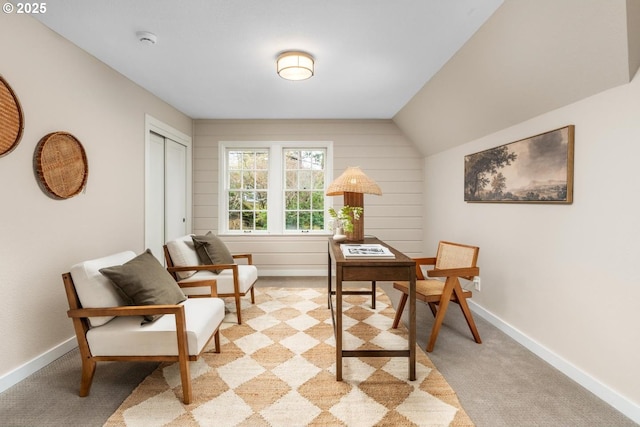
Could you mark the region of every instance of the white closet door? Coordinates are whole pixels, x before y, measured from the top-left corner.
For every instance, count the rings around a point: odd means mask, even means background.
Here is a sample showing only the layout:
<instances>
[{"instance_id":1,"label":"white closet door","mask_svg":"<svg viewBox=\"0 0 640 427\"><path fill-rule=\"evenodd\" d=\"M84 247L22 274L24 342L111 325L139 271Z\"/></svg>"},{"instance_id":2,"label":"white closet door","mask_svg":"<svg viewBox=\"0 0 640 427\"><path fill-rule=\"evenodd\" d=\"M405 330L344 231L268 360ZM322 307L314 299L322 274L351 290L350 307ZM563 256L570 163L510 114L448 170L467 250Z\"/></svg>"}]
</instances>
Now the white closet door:
<instances>
[{"instance_id":1,"label":"white closet door","mask_svg":"<svg viewBox=\"0 0 640 427\"><path fill-rule=\"evenodd\" d=\"M145 226L146 234L146 245L159 260L163 262L164 257L163 251L165 228L165 138L155 133L150 132L149 137L147 170L146 199L146 222Z\"/></svg>"},{"instance_id":2,"label":"white closet door","mask_svg":"<svg viewBox=\"0 0 640 427\"><path fill-rule=\"evenodd\" d=\"M187 234L186 220L187 212L187 147L171 139L165 138L165 237L165 241L169 241Z\"/></svg>"},{"instance_id":3,"label":"white closet door","mask_svg":"<svg viewBox=\"0 0 640 427\"><path fill-rule=\"evenodd\" d=\"M168 241L190 233L191 227L191 181L192 177L191 158L191 137L146 114L145 121L145 241L145 246L150 249L159 261L164 265L163 245Z\"/></svg>"}]
</instances>

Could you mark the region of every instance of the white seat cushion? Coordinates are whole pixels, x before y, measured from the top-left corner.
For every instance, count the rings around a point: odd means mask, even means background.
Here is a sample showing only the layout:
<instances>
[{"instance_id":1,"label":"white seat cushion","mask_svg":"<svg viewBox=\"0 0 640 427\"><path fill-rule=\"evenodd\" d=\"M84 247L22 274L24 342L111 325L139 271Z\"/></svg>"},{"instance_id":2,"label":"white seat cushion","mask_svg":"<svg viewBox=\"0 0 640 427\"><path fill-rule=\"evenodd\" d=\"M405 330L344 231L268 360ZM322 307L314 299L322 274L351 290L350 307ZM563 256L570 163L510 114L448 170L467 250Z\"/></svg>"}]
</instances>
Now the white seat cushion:
<instances>
[{"instance_id":1,"label":"white seat cushion","mask_svg":"<svg viewBox=\"0 0 640 427\"><path fill-rule=\"evenodd\" d=\"M99 272L99 269L123 264L132 259L137 255L132 251L126 251L108 256L79 263L73 266L70 271L80 302L84 308L98 308L122 306L126 304L110 280ZM113 319L113 315L103 317L93 317L89 318L90 325L94 327L102 325Z\"/></svg>"},{"instance_id":2,"label":"white seat cushion","mask_svg":"<svg viewBox=\"0 0 640 427\"><path fill-rule=\"evenodd\" d=\"M218 274L208 271L200 271L186 279L178 281L181 283L189 283L198 281L215 279L217 282L217 288L218 294L234 294L233 270L227 269ZM256 281L258 277L257 269L255 265L238 264L239 288L240 293L246 293ZM210 288L202 287L195 287L193 288L181 288L186 295L200 295L210 293Z\"/></svg>"},{"instance_id":3,"label":"white seat cushion","mask_svg":"<svg viewBox=\"0 0 640 427\"><path fill-rule=\"evenodd\" d=\"M177 239L167 242L167 248L174 266L178 267L191 266L196 266L200 264L200 262L192 239L192 235L187 235ZM195 274L195 271L184 271L176 273L179 279L185 279Z\"/></svg>"},{"instance_id":4,"label":"white seat cushion","mask_svg":"<svg viewBox=\"0 0 640 427\"><path fill-rule=\"evenodd\" d=\"M141 325L142 316L124 316L118 317L100 327L90 329L87 334L87 340L93 356L143 356L178 355L175 319L175 315L165 315L151 323ZM185 308L185 314L189 355L196 355L200 353L224 318L225 313L224 302L218 298L192 298L181 303Z\"/></svg>"}]
</instances>

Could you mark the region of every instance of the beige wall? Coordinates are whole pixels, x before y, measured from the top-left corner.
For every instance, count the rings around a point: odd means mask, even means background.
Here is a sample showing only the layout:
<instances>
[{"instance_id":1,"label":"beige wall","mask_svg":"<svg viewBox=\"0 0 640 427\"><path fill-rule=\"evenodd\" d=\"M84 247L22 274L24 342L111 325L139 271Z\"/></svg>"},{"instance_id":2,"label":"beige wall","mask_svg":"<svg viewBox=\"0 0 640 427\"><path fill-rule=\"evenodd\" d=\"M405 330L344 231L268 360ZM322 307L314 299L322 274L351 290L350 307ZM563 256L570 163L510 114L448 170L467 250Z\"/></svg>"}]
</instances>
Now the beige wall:
<instances>
[{"instance_id":1,"label":"beige wall","mask_svg":"<svg viewBox=\"0 0 640 427\"><path fill-rule=\"evenodd\" d=\"M401 250L410 253L419 253L422 242L422 160L417 151L390 120L299 121L247 120L196 120L194 131L194 232L199 233L217 229L218 219L218 141L333 141L334 163L334 178L340 175L347 166L360 166L366 174L378 182L383 192L383 196L365 195L365 234L375 235ZM326 237L303 236L295 237L273 236L258 236L249 238L224 237L233 252L252 252L262 275L283 274L326 274ZM342 197L335 197L335 205L342 205Z\"/></svg>"},{"instance_id":2,"label":"beige wall","mask_svg":"<svg viewBox=\"0 0 640 427\"><path fill-rule=\"evenodd\" d=\"M440 238L480 245L482 292L476 292L473 299L494 321L524 336L530 346L628 415L640 421L640 363L640 333L637 303L640 299L637 270L640 248L637 243L640 233L637 162L640 157L640 75L631 82L452 149L427 157L425 161L425 251L434 248ZM568 125L575 124L574 202L570 205L514 204L473 204L463 202L463 159L466 155Z\"/></svg>"},{"instance_id":3,"label":"beige wall","mask_svg":"<svg viewBox=\"0 0 640 427\"><path fill-rule=\"evenodd\" d=\"M25 116L25 127L21 142L13 152L0 158L0 293L3 297L0 319L2 333L0 351L0 378L16 371L19 367L71 338L71 345L76 345L71 322L66 316L67 304L60 275L76 262L127 249L144 250L144 132L145 112L191 136L191 120L28 16L0 14L0 72L19 97ZM83 143L89 162L89 176L86 192L66 201L53 200L43 193L34 179L32 160L35 147L41 137L51 131L69 131Z\"/></svg>"}]
</instances>

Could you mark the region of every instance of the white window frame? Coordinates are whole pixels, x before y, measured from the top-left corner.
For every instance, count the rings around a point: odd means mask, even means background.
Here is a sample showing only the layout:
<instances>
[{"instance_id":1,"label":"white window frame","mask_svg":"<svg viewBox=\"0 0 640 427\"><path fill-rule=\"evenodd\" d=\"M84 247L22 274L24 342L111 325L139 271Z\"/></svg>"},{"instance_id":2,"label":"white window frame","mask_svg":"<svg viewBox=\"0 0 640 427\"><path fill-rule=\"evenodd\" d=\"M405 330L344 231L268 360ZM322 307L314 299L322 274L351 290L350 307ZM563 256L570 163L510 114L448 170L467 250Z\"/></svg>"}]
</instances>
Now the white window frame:
<instances>
[{"instance_id":1,"label":"white window frame","mask_svg":"<svg viewBox=\"0 0 640 427\"><path fill-rule=\"evenodd\" d=\"M326 167L324 192L333 179L333 141L221 141L219 145L218 160L218 233L230 235L317 235L328 234L330 218L327 211L332 205L332 197L326 197L324 230L286 230L284 218L284 171L283 158L285 149L326 149L325 169ZM228 219L229 215L226 194L229 184L227 180L227 151L234 149L268 149L269 153L268 204L268 210L267 231L237 231L228 229Z\"/></svg>"}]
</instances>

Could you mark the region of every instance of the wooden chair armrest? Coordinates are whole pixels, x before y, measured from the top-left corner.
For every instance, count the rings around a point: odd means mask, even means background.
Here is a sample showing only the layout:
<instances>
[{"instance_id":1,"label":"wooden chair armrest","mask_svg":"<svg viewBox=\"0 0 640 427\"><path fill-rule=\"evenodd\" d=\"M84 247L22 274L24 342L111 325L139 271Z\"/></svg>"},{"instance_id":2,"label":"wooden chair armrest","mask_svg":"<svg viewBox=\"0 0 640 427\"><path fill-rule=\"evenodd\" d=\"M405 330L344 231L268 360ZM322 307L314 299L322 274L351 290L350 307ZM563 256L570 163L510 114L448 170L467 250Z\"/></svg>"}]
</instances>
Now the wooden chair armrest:
<instances>
[{"instance_id":1,"label":"wooden chair armrest","mask_svg":"<svg viewBox=\"0 0 640 427\"><path fill-rule=\"evenodd\" d=\"M426 272L429 277L462 277L471 281L473 277L479 275L479 267L469 267L467 268L445 269L433 269Z\"/></svg>"},{"instance_id":2,"label":"wooden chair armrest","mask_svg":"<svg viewBox=\"0 0 640 427\"><path fill-rule=\"evenodd\" d=\"M422 257L420 258L413 258L417 265L435 265L436 261L436 258L434 257Z\"/></svg>"},{"instance_id":3,"label":"wooden chair armrest","mask_svg":"<svg viewBox=\"0 0 640 427\"><path fill-rule=\"evenodd\" d=\"M248 253L244 253L242 254L234 254L231 256L235 259L247 259L247 264L252 265L252 254Z\"/></svg>"},{"instance_id":4,"label":"wooden chair armrest","mask_svg":"<svg viewBox=\"0 0 640 427\"><path fill-rule=\"evenodd\" d=\"M102 317L100 316L139 316L161 314L177 314L184 311L184 307L181 305L150 305L146 306L125 306L101 308L89 308L71 309L67 311L68 317L73 318Z\"/></svg>"},{"instance_id":5,"label":"wooden chair armrest","mask_svg":"<svg viewBox=\"0 0 640 427\"><path fill-rule=\"evenodd\" d=\"M167 269L170 273L181 271L208 271L217 270L232 269L237 268L238 264L220 264L218 265L205 265L189 266L171 267L167 267Z\"/></svg>"},{"instance_id":6,"label":"wooden chair armrest","mask_svg":"<svg viewBox=\"0 0 640 427\"><path fill-rule=\"evenodd\" d=\"M177 282L178 286L181 288L210 287L211 289L210 297L217 297L217 282L214 278L209 280L196 281L186 282ZM196 295L199 296L209 296L207 295ZM193 296L187 295L188 298Z\"/></svg>"},{"instance_id":7,"label":"wooden chair armrest","mask_svg":"<svg viewBox=\"0 0 640 427\"><path fill-rule=\"evenodd\" d=\"M436 261L436 257L420 257L416 258L412 258L416 263L416 279L419 280L423 280L425 279L424 272L421 266L428 265L435 265Z\"/></svg>"}]
</instances>

